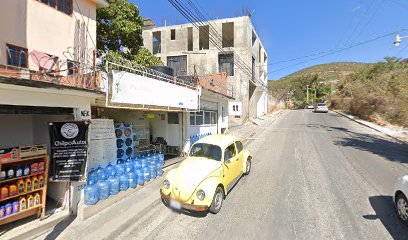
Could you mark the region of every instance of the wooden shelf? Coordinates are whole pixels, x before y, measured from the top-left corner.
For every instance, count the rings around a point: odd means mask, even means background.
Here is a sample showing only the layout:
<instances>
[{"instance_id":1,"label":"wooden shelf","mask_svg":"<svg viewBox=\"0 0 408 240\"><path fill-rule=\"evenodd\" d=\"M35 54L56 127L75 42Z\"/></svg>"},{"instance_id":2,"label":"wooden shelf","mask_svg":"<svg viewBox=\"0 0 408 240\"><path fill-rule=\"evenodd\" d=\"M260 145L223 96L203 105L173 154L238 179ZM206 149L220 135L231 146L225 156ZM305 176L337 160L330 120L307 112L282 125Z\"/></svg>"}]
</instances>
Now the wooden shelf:
<instances>
[{"instance_id":1,"label":"wooden shelf","mask_svg":"<svg viewBox=\"0 0 408 240\"><path fill-rule=\"evenodd\" d=\"M8 179L2 180L0 180L0 185L2 185L4 183L15 181L22 179L23 179L39 175L45 174L45 172L38 172L40 173L36 173L25 176L20 176L22 177Z\"/></svg>"},{"instance_id":2,"label":"wooden shelf","mask_svg":"<svg viewBox=\"0 0 408 240\"><path fill-rule=\"evenodd\" d=\"M47 158L49 156L41 155L43 156L38 156L22 159L11 161L3 161L5 160L0 161L0 165L4 165L9 164L19 163L28 161L32 161L34 160Z\"/></svg>"},{"instance_id":3,"label":"wooden shelf","mask_svg":"<svg viewBox=\"0 0 408 240\"><path fill-rule=\"evenodd\" d=\"M27 192L18 194L14 196L12 196L2 199L0 199L0 203L4 201L5 201L16 198L26 195L40 191L44 189L44 187L41 188Z\"/></svg>"},{"instance_id":4,"label":"wooden shelf","mask_svg":"<svg viewBox=\"0 0 408 240\"><path fill-rule=\"evenodd\" d=\"M7 216L6 216L1 219L0 220L0 225L1 225L18 220L22 218L23 218L36 214L38 215L42 207L42 205L38 205L31 208L26 209L14 214Z\"/></svg>"}]
</instances>

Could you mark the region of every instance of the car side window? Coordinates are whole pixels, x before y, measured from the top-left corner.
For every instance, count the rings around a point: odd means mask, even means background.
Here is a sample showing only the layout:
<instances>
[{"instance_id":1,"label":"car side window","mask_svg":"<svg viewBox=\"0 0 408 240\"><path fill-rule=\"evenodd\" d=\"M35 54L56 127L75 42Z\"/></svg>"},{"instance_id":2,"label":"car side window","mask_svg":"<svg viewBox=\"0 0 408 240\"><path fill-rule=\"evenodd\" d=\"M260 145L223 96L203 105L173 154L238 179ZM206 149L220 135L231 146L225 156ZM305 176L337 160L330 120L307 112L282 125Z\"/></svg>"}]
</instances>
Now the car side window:
<instances>
[{"instance_id":1,"label":"car side window","mask_svg":"<svg viewBox=\"0 0 408 240\"><path fill-rule=\"evenodd\" d=\"M224 156L224 160L228 160L232 158L236 155L236 151L235 146L236 145L232 144L230 145L225 149Z\"/></svg>"},{"instance_id":2,"label":"car side window","mask_svg":"<svg viewBox=\"0 0 408 240\"><path fill-rule=\"evenodd\" d=\"M237 148L238 153L239 153L243 150L243 146L242 142L238 141L235 143Z\"/></svg>"}]
</instances>

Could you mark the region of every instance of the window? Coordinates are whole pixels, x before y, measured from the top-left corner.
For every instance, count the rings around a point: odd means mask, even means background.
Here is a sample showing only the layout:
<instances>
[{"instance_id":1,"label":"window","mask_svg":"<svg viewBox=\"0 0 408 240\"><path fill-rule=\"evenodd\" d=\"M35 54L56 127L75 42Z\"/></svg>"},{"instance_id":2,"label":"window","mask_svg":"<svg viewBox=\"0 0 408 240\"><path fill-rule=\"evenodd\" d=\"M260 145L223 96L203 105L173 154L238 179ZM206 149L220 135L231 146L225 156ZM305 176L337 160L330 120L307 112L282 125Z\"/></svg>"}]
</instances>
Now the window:
<instances>
[{"instance_id":1,"label":"window","mask_svg":"<svg viewBox=\"0 0 408 240\"><path fill-rule=\"evenodd\" d=\"M234 47L234 23L232 22L228 23L223 23L222 26L222 46L223 48L230 47Z\"/></svg>"},{"instance_id":2,"label":"window","mask_svg":"<svg viewBox=\"0 0 408 240\"><path fill-rule=\"evenodd\" d=\"M197 112L196 115L196 125L201 126L199 125L203 125L203 114L204 116L203 112Z\"/></svg>"},{"instance_id":3,"label":"window","mask_svg":"<svg viewBox=\"0 0 408 240\"><path fill-rule=\"evenodd\" d=\"M194 28L190 27L187 29L188 33L188 43L187 50L189 51L193 51L193 29Z\"/></svg>"},{"instance_id":4,"label":"window","mask_svg":"<svg viewBox=\"0 0 408 240\"><path fill-rule=\"evenodd\" d=\"M215 112L211 112L211 123L212 125L217 124L217 113Z\"/></svg>"},{"instance_id":5,"label":"window","mask_svg":"<svg viewBox=\"0 0 408 240\"><path fill-rule=\"evenodd\" d=\"M156 54L161 53L161 32L159 31L155 31L157 32L153 32L153 54Z\"/></svg>"},{"instance_id":6,"label":"window","mask_svg":"<svg viewBox=\"0 0 408 240\"><path fill-rule=\"evenodd\" d=\"M205 26L199 26L199 50L202 50L209 49L209 26L207 25Z\"/></svg>"},{"instance_id":7,"label":"window","mask_svg":"<svg viewBox=\"0 0 408 240\"><path fill-rule=\"evenodd\" d=\"M243 149L243 145L242 142L238 141L236 143L237 150L239 154Z\"/></svg>"},{"instance_id":8,"label":"window","mask_svg":"<svg viewBox=\"0 0 408 240\"><path fill-rule=\"evenodd\" d=\"M236 156L236 153L235 144L233 144L229 145L225 150L224 155L224 160L229 160L235 156Z\"/></svg>"},{"instance_id":9,"label":"window","mask_svg":"<svg viewBox=\"0 0 408 240\"><path fill-rule=\"evenodd\" d=\"M190 156L195 157L202 157L211 159L219 161L221 160L221 148L218 146L210 144L200 143L198 143L193 145L190 152Z\"/></svg>"},{"instance_id":10,"label":"window","mask_svg":"<svg viewBox=\"0 0 408 240\"><path fill-rule=\"evenodd\" d=\"M178 77L179 76L186 76L187 74L187 56L185 55L181 55L183 56L168 56L167 59L167 66L174 69L174 75Z\"/></svg>"},{"instance_id":11,"label":"window","mask_svg":"<svg viewBox=\"0 0 408 240\"><path fill-rule=\"evenodd\" d=\"M219 72L226 72L228 76L234 76L234 58L233 54L220 54L218 58L219 64Z\"/></svg>"},{"instance_id":12,"label":"window","mask_svg":"<svg viewBox=\"0 0 408 240\"><path fill-rule=\"evenodd\" d=\"M168 124L179 124L179 114L177 113L168 113Z\"/></svg>"},{"instance_id":13,"label":"window","mask_svg":"<svg viewBox=\"0 0 408 240\"><path fill-rule=\"evenodd\" d=\"M80 67L79 62L71 61L72 60L67 60L67 74L70 75L78 74L79 72Z\"/></svg>"},{"instance_id":14,"label":"window","mask_svg":"<svg viewBox=\"0 0 408 240\"><path fill-rule=\"evenodd\" d=\"M194 126L195 124L196 126L195 114L196 113L190 113L190 125Z\"/></svg>"},{"instance_id":15,"label":"window","mask_svg":"<svg viewBox=\"0 0 408 240\"><path fill-rule=\"evenodd\" d=\"M16 66L21 67L28 68L28 52L26 48L24 48L12 45L7 44L8 53L7 62L8 65Z\"/></svg>"},{"instance_id":16,"label":"window","mask_svg":"<svg viewBox=\"0 0 408 240\"><path fill-rule=\"evenodd\" d=\"M171 29L171 40L175 40L176 38L176 33L175 29Z\"/></svg>"},{"instance_id":17,"label":"window","mask_svg":"<svg viewBox=\"0 0 408 240\"><path fill-rule=\"evenodd\" d=\"M55 8L59 11L64 13L68 15L71 15L73 11L73 0L38 0L41 2L50 6L51 7Z\"/></svg>"}]
</instances>

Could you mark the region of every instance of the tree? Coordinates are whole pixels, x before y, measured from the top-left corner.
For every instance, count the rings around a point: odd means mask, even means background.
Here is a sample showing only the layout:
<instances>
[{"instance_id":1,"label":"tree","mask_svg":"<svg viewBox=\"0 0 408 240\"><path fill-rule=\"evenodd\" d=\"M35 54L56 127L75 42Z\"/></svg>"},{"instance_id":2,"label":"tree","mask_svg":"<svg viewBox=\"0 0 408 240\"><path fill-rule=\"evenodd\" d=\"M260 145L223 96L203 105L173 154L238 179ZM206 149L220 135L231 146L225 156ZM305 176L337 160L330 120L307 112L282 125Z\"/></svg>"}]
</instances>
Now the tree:
<instances>
[{"instance_id":1,"label":"tree","mask_svg":"<svg viewBox=\"0 0 408 240\"><path fill-rule=\"evenodd\" d=\"M149 52L147 49L143 48L142 30L144 22L142 18L139 14L139 10L136 5L128 2L128 0L106 0L110 5L106 8L97 9L97 48L104 51L112 56L119 57L119 56L138 64L147 65L162 64L160 60Z\"/></svg>"}]
</instances>

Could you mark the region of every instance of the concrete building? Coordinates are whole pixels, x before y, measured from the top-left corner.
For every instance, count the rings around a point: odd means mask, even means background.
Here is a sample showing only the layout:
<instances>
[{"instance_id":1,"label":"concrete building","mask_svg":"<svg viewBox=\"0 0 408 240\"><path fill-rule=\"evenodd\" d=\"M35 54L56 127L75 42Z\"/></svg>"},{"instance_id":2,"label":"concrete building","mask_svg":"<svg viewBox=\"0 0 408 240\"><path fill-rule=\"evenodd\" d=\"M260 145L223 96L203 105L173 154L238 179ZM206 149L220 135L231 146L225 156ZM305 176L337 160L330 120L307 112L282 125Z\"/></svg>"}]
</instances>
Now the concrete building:
<instances>
[{"instance_id":1,"label":"concrete building","mask_svg":"<svg viewBox=\"0 0 408 240\"><path fill-rule=\"evenodd\" d=\"M104 0L6 0L1 0L0 6L0 148L47 144L50 151L50 143L48 129L49 122L91 119L91 106L101 94L99 73L94 70L96 41L96 8L108 7L108 3ZM60 206L71 197L72 202L79 198L80 190L75 182L71 185L71 189L66 189L66 183L50 181L48 185L47 197L47 208L52 209Z\"/></svg>"},{"instance_id":2,"label":"concrete building","mask_svg":"<svg viewBox=\"0 0 408 240\"><path fill-rule=\"evenodd\" d=\"M240 125L250 118L255 118L267 113L267 78L268 54L253 26L249 16L233 18L213 20L208 23L188 24L169 26L156 27L149 18L146 22L146 26L143 33L144 46L167 65L173 68L177 76L200 75L215 74L225 72L228 76L228 81L232 86L234 100L229 100L230 125Z\"/></svg>"}]
</instances>

